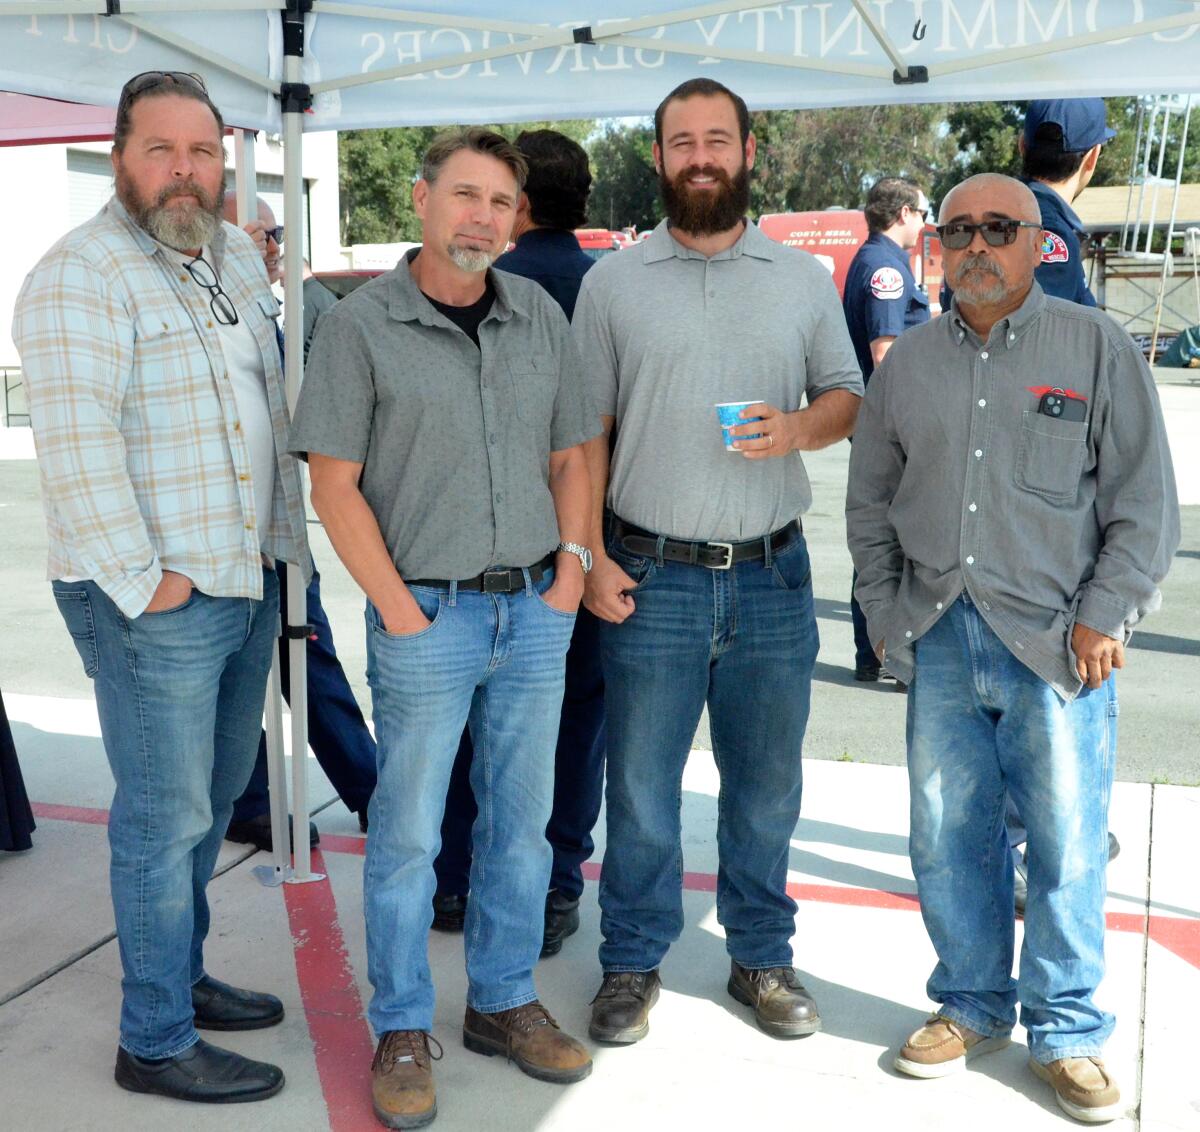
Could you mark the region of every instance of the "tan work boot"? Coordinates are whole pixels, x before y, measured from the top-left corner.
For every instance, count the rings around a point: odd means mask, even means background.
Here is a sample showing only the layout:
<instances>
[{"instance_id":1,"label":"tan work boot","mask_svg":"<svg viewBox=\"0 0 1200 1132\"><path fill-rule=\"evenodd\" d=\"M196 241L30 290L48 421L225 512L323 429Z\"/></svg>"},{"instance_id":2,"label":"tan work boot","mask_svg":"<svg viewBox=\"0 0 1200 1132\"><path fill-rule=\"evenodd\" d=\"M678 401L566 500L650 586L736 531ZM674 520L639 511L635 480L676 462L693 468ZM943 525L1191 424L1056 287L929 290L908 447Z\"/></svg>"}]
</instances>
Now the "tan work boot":
<instances>
[{"instance_id":1,"label":"tan work boot","mask_svg":"<svg viewBox=\"0 0 1200 1132\"><path fill-rule=\"evenodd\" d=\"M1059 1106L1069 1115L1084 1123L1101 1123L1113 1120L1122 1115L1119 1088L1098 1057L1072 1057L1041 1064L1031 1058L1030 1066L1034 1073L1053 1087Z\"/></svg>"},{"instance_id":2,"label":"tan work boot","mask_svg":"<svg viewBox=\"0 0 1200 1132\"><path fill-rule=\"evenodd\" d=\"M556 1022L539 1002L535 1001L519 1007L495 1013L481 1013L467 1006L464 1020L463 1041L468 1050L486 1055L503 1054L529 1076L552 1083L572 1083L586 1078L592 1070L591 1056L583 1045L561 1031Z\"/></svg>"},{"instance_id":3,"label":"tan work boot","mask_svg":"<svg viewBox=\"0 0 1200 1132\"><path fill-rule=\"evenodd\" d=\"M965 1069L966 1062L979 1055L1001 1049L1010 1044L1009 1034L989 1038L939 1015L927 1019L926 1024L909 1036L893 1063L897 1070L910 1076L927 1079L942 1077Z\"/></svg>"},{"instance_id":4,"label":"tan work boot","mask_svg":"<svg viewBox=\"0 0 1200 1132\"><path fill-rule=\"evenodd\" d=\"M374 1111L379 1120L388 1128L409 1129L424 1127L433 1121L437 1114L436 1097L430 1059L441 1060L443 1048L423 1030L387 1031L380 1038L372 1065L372 1095ZM437 1047L437 1055L430 1055L430 1041Z\"/></svg>"}]
</instances>

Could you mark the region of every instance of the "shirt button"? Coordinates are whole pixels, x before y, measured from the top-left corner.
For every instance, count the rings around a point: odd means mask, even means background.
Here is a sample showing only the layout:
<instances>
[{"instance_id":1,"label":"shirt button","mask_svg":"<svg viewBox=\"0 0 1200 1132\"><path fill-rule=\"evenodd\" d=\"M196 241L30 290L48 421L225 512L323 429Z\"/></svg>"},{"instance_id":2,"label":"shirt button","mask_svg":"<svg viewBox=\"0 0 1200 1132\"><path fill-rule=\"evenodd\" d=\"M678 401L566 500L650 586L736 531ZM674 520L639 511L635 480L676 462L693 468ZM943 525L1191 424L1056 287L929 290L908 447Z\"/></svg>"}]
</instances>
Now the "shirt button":
<instances>
[{"instance_id":1,"label":"shirt button","mask_svg":"<svg viewBox=\"0 0 1200 1132\"><path fill-rule=\"evenodd\" d=\"M910 630L909 630L905 632L905 637L908 638L912 638L913 634L914 633Z\"/></svg>"},{"instance_id":2,"label":"shirt button","mask_svg":"<svg viewBox=\"0 0 1200 1132\"><path fill-rule=\"evenodd\" d=\"M497 492L494 497L496 503L501 502L503 497L502 493Z\"/></svg>"},{"instance_id":3,"label":"shirt button","mask_svg":"<svg viewBox=\"0 0 1200 1132\"><path fill-rule=\"evenodd\" d=\"M245 523L245 529L251 531L255 530L254 524L250 523Z\"/></svg>"},{"instance_id":4,"label":"shirt button","mask_svg":"<svg viewBox=\"0 0 1200 1132\"><path fill-rule=\"evenodd\" d=\"M983 454L982 450L977 449L974 453L976 458L981 458Z\"/></svg>"},{"instance_id":5,"label":"shirt button","mask_svg":"<svg viewBox=\"0 0 1200 1132\"><path fill-rule=\"evenodd\" d=\"M978 402L979 407L986 407L987 403L985 399L980 399Z\"/></svg>"},{"instance_id":6,"label":"shirt button","mask_svg":"<svg viewBox=\"0 0 1200 1132\"><path fill-rule=\"evenodd\" d=\"M239 481L245 482L249 480L250 476L245 473L241 473L238 477Z\"/></svg>"},{"instance_id":7,"label":"shirt button","mask_svg":"<svg viewBox=\"0 0 1200 1132\"><path fill-rule=\"evenodd\" d=\"M969 565L973 565L974 561L974 557L969 555L966 559L966 563Z\"/></svg>"},{"instance_id":8,"label":"shirt button","mask_svg":"<svg viewBox=\"0 0 1200 1132\"><path fill-rule=\"evenodd\" d=\"M939 601L939 602L936 603L936 609L941 610L943 607L943 603Z\"/></svg>"},{"instance_id":9,"label":"shirt button","mask_svg":"<svg viewBox=\"0 0 1200 1132\"><path fill-rule=\"evenodd\" d=\"M987 602L983 602L983 607L986 611L990 611L990 606Z\"/></svg>"},{"instance_id":10,"label":"shirt button","mask_svg":"<svg viewBox=\"0 0 1200 1132\"><path fill-rule=\"evenodd\" d=\"M491 432L488 437L488 442L494 445L497 441L497 434Z\"/></svg>"},{"instance_id":11,"label":"shirt button","mask_svg":"<svg viewBox=\"0 0 1200 1132\"><path fill-rule=\"evenodd\" d=\"M1008 336L1009 341L1011 341L1015 340L1015 334L1014 332L1010 332Z\"/></svg>"},{"instance_id":12,"label":"shirt button","mask_svg":"<svg viewBox=\"0 0 1200 1132\"><path fill-rule=\"evenodd\" d=\"M988 352L986 351L982 351L980 356L982 360L987 360L989 356Z\"/></svg>"},{"instance_id":13,"label":"shirt button","mask_svg":"<svg viewBox=\"0 0 1200 1132\"><path fill-rule=\"evenodd\" d=\"M974 513L977 509L977 505L975 503L971 503L968 508L970 512Z\"/></svg>"}]
</instances>

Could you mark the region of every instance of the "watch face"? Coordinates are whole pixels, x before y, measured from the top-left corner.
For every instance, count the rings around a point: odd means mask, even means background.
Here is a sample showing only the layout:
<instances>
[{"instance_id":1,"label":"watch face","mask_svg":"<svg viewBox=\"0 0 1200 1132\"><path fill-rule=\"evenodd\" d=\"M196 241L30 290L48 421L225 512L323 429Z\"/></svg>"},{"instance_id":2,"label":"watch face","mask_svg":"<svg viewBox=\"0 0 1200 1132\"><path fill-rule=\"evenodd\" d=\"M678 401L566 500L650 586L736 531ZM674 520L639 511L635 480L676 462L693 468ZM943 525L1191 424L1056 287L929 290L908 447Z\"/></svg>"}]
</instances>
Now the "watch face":
<instances>
[{"instance_id":1,"label":"watch face","mask_svg":"<svg viewBox=\"0 0 1200 1132\"><path fill-rule=\"evenodd\" d=\"M592 554L590 549L584 548L582 556L582 562L585 574L591 571L593 563Z\"/></svg>"}]
</instances>

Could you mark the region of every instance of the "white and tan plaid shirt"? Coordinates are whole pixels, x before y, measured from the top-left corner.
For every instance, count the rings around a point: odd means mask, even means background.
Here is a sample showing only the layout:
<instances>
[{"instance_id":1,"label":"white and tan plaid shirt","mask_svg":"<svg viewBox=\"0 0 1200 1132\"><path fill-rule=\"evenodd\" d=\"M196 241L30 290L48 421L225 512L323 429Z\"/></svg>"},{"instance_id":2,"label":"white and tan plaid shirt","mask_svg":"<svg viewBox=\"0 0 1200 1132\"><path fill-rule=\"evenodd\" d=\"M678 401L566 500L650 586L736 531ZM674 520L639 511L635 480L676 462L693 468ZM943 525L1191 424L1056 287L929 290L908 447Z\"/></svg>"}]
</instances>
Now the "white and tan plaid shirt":
<instances>
[{"instance_id":1,"label":"white and tan plaid shirt","mask_svg":"<svg viewBox=\"0 0 1200 1132\"><path fill-rule=\"evenodd\" d=\"M92 578L128 617L143 612L166 569L185 574L208 596L262 597L262 553L310 568L298 464L287 452L288 417L274 323L278 310L260 259L248 236L226 223L210 244L222 286L253 333L262 353L277 459L270 516L256 516L249 451L207 296L129 216L115 197L92 219L58 240L26 278L16 304L12 336L20 351L36 445L49 538L48 576Z\"/></svg>"}]
</instances>

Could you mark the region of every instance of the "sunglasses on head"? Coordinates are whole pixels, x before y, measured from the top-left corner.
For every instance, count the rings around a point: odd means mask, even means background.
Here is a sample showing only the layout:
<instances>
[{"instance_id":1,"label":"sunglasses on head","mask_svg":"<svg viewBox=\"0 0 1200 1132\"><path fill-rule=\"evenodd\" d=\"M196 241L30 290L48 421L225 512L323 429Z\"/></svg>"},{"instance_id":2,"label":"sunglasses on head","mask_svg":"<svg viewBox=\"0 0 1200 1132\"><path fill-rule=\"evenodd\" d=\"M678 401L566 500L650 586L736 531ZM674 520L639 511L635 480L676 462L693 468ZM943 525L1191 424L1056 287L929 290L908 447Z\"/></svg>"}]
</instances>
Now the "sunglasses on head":
<instances>
[{"instance_id":1,"label":"sunglasses on head","mask_svg":"<svg viewBox=\"0 0 1200 1132\"><path fill-rule=\"evenodd\" d=\"M970 246L976 232L980 233L986 244L992 247L999 247L1013 244L1020 228L1041 229L1042 225L1009 218L1003 218L975 224L963 222L954 222L939 226L936 230L943 247L952 250L963 250Z\"/></svg>"},{"instance_id":2,"label":"sunglasses on head","mask_svg":"<svg viewBox=\"0 0 1200 1132\"><path fill-rule=\"evenodd\" d=\"M203 78L199 74L186 72L153 70L140 73L128 80L122 89L121 100L137 96L154 87L173 84L193 88L207 95L207 88Z\"/></svg>"}]
</instances>

